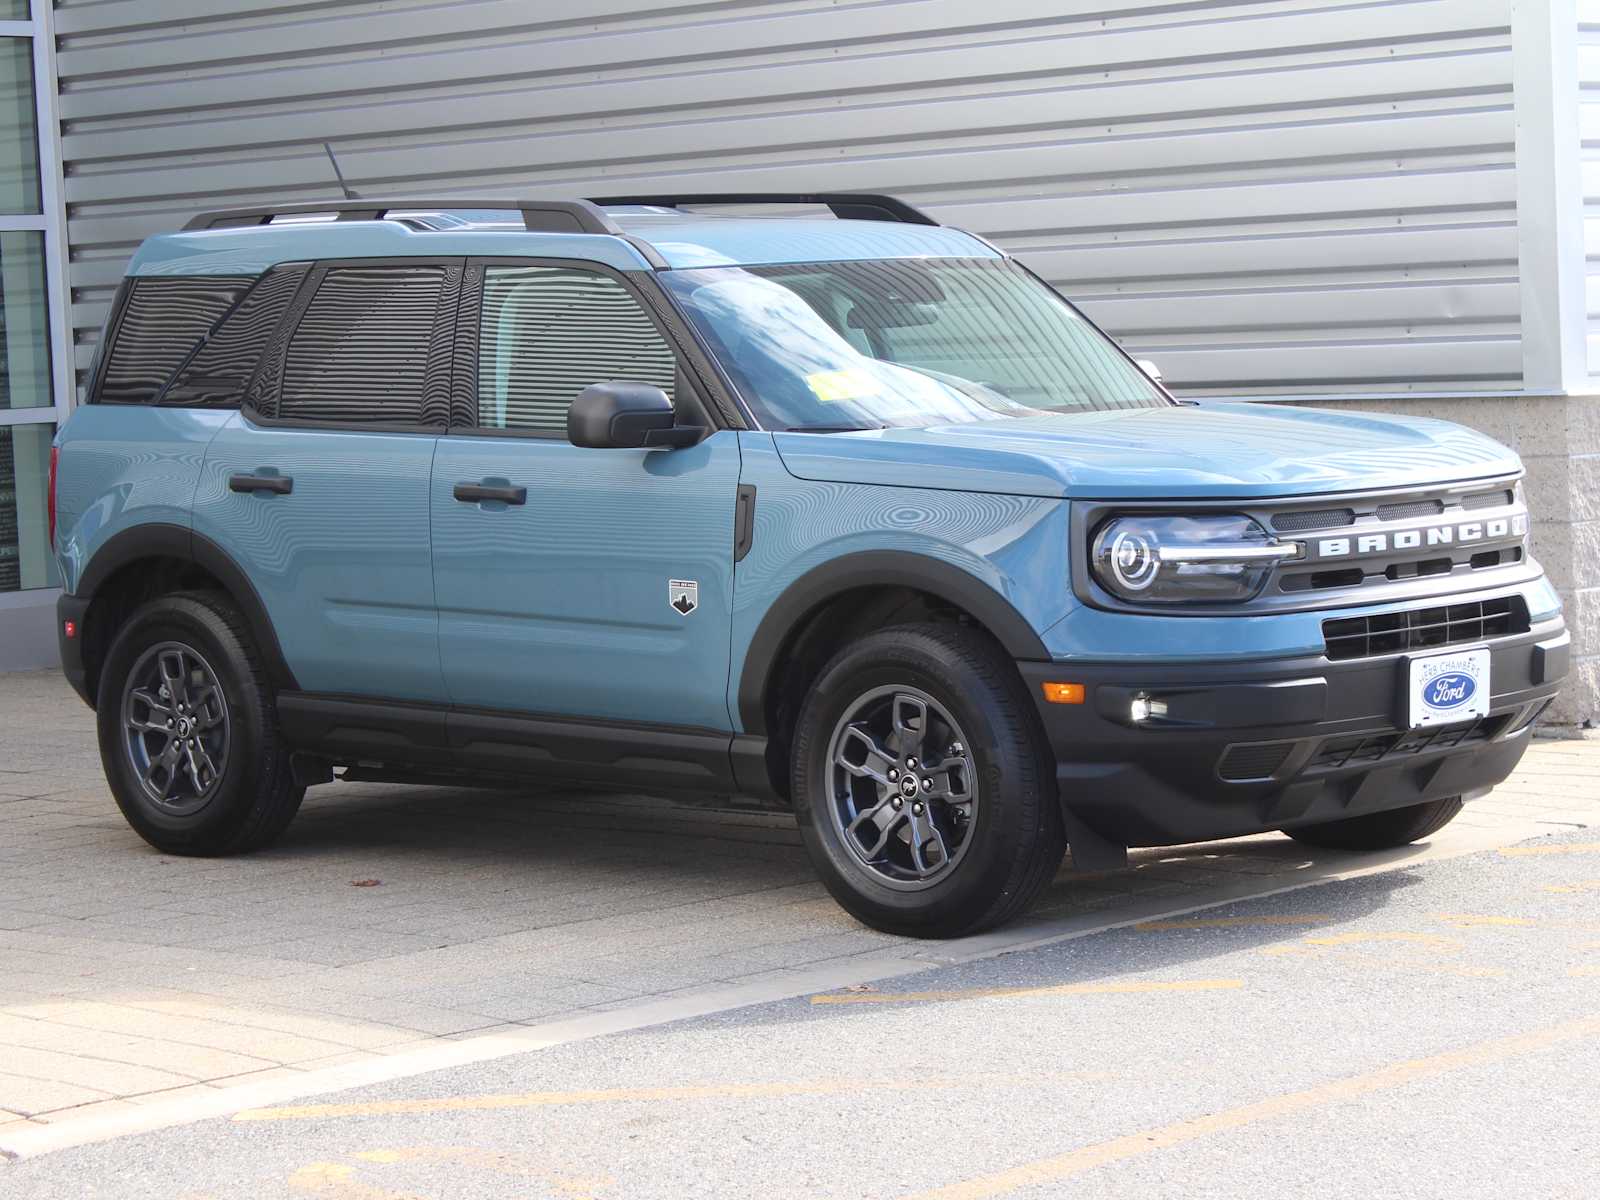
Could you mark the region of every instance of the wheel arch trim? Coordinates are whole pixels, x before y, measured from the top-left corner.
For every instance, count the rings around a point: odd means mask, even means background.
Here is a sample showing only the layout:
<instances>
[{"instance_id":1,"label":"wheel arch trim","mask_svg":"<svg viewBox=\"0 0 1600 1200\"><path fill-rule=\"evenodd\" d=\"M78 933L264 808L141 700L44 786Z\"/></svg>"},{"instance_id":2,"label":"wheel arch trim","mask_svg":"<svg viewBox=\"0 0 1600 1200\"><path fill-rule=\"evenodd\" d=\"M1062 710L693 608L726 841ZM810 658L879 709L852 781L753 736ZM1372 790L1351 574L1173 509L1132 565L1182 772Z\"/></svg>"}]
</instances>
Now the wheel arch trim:
<instances>
[{"instance_id":1,"label":"wheel arch trim","mask_svg":"<svg viewBox=\"0 0 1600 1200\"><path fill-rule=\"evenodd\" d=\"M739 677L735 703L744 733L767 734L764 701L768 683L784 648L794 634L819 607L845 593L871 587L902 587L928 593L970 614L990 631L1014 659L1044 661L1052 658L1039 633L1008 599L977 575L941 559L906 551L881 550L850 553L816 566L792 582L768 608L749 643Z\"/></svg>"},{"instance_id":2,"label":"wheel arch trim","mask_svg":"<svg viewBox=\"0 0 1600 1200\"><path fill-rule=\"evenodd\" d=\"M85 604L93 602L102 586L120 570L145 559L168 558L194 564L217 579L243 614L274 689L294 689L298 686L283 654L275 631L257 589L237 562L220 545L188 528L167 523L147 523L121 530L98 547L81 572L73 596Z\"/></svg>"}]
</instances>

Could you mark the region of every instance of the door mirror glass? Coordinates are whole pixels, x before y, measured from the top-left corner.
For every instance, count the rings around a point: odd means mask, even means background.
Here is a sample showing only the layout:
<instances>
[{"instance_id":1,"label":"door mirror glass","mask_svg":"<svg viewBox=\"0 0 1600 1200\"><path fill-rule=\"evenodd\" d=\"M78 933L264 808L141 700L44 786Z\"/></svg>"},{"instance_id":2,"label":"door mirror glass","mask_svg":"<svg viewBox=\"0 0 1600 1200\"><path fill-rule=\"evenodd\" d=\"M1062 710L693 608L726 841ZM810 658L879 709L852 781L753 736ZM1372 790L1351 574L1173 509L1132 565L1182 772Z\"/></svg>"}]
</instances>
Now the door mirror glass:
<instances>
[{"instance_id":1,"label":"door mirror glass","mask_svg":"<svg viewBox=\"0 0 1600 1200\"><path fill-rule=\"evenodd\" d=\"M567 438L574 446L596 448L667 448L691 444L704 432L698 428L677 426L674 408L665 391L653 385L616 381L595 384L582 391L567 412Z\"/></svg>"}]
</instances>

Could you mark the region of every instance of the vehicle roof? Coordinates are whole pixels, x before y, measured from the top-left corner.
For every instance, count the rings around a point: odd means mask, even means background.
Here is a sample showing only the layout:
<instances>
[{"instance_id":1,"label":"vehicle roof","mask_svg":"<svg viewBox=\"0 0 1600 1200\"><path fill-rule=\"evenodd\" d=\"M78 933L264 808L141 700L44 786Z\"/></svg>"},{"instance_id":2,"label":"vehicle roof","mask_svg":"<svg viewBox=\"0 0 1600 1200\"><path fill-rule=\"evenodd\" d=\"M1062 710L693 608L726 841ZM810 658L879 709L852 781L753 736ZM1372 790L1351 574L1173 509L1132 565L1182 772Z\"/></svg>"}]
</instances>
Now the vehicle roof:
<instances>
[{"instance_id":1,"label":"vehicle roof","mask_svg":"<svg viewBox=\"0 0 1600 1200\"><path fill-rule=\"evenodd\" d=\"M623 234L527 231L506 220L450 221L440 228L424 228L397 219L283 222L177 232L149 237L134 255L129 275L256 274L278 263L314 259L430 256L541 257L597 262L621 270L651 271L650 251L669 269L830 261L937 257L996 258L1002 255L984 240L951 227L871 220L776 216L727 216L622 205L605 211Z\"/></svg>"}]
</instances>

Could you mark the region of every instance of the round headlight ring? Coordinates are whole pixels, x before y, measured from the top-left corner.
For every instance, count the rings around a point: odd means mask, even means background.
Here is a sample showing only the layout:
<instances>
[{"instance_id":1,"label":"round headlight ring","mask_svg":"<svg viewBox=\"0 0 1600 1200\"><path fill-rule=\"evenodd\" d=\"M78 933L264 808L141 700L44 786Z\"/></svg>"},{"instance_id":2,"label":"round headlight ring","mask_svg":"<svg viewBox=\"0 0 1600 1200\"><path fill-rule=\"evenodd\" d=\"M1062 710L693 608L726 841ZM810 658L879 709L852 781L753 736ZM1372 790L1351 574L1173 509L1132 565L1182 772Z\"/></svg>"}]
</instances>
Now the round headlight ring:
<instances>
[{"instance_id":1,"label":"round headlight ring","mask_svg":"<svg viewBox=\"0 0 1600 1200\"><path fill-rule=\"evenodd\" d=\"M1108 563L1118 584L1130 592L1140 592L1151 586L1159 573L1160 565L1157 548L1143 532L1123 530L1117 533L1109 548Z\"/></svg>"}]
</instances>

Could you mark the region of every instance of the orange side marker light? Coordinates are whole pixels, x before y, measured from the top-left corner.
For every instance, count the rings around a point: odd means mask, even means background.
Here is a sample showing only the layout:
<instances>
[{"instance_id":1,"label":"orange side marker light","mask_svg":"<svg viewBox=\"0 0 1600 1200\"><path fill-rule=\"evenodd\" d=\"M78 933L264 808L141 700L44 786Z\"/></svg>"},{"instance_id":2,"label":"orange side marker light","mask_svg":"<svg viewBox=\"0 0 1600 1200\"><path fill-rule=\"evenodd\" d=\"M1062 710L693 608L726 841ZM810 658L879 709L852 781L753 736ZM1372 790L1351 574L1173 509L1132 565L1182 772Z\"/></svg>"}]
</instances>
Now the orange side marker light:
<instances>
[{"instance_id":1,"label":"orange side marker light","mask_svg":"<svg viewBox=\"0 0 1600 1200\"><path fill-rule=\"evenodd\" d=\"M1085 699L1085 686L1079 683L1057 682L1045 682L1041 685L1046 702L1061 704L1082 704Z\"/></svg>"}]
</instances>

